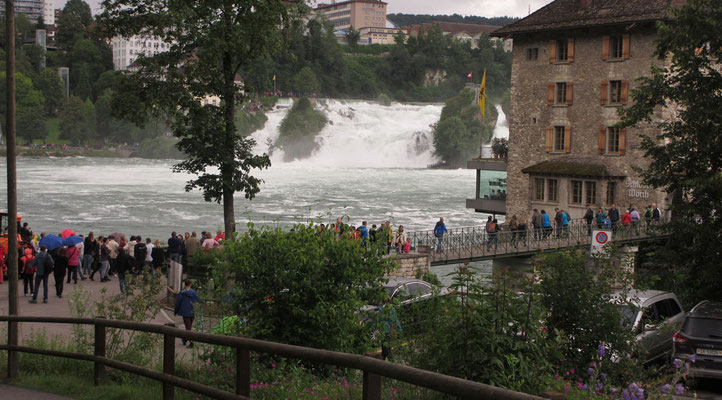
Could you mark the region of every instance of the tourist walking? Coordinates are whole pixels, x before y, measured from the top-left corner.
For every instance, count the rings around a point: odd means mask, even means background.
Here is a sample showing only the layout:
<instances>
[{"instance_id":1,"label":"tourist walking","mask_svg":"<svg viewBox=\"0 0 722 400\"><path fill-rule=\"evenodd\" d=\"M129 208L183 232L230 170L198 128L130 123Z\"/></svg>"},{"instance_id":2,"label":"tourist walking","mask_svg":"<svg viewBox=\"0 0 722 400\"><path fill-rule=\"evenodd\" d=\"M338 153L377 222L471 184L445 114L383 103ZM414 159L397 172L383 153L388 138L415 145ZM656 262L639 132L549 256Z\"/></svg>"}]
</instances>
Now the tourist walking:
<instances>
[{"instance_id":1,"label":"tourist walking","mask_svg":"<svg viewBox=\"0 0 722 400\"><path fill-rule=\"evenodd\" d=\"M150 237L145 238L146 253L146 257L144 261L145 266L149 268L152 275L155 275L155 270L153 267L152 263L153 259L152 258L153 250L155 247Z\"/></svg>"},{"instance_id":2,"label":"tourist walking","mask_svg":"<svg viewBox=\"0 0 722 400\"><path fill-rule=\"evenodd\" d=\"M120 292L124 293L126 279L126 272L128 272L130 268L130 257L123 248L119 248L118 252L118 256L116 259L116 271L118 278Z\"/></svg>"},{"instance_id":3,"label":"tourist walking","mask_svg":"<svg viewBox=\"0 0 722 400\"><path fill-rule=\"evenodd\" d=\"M29 248L25 248L23 257L19 260L22 262L22 274L24 289L24 295L27 296L28 290L32 296L34 292L34 277L37 269L36 264L34 258L33 250Z\"/></svg>"},{"instance_id":4,"label":"tourist walking","mask_svg":"<svg viewBox=\"0 0 722 400\"><path fill-rule=\"evenodd\" d=\"M638 211L632 206L630 206L631 209L630 213L632 220L632 228L637 235L639 233L639 229L640 221L641 217Z\"/></svg>"},{"instance_id":5,"label":"tourist walking","mask_svg":"<svg viewBox=\"0 0 722 400\"><path fill-rule=\"evenodd\" d=\"M84 242L83 265L84 275L90 275L94 260L98 253L99 247L97 242L92 231L91 231L85 239Z\"/></svg>"},{"instance_id":6,"label":"tourist walking","mask_svg":"<svg viewBox=\"0 0 722 400\"><path fill-rule=\"evenodd\" d=\"M594 218L594 212L591 208L589 204L587 204L585 213L583 217L586 223L588 235L591 235L592 231L592 225Z\"/></svg>"},{"instance_id":7,"label":"tourist walking","mask_svg":"<svg viewBox=\"0 0 722 400\"><path fill-rule=\"evenodd\" d=\"M652 223L657 224L659 224L661 219L661 211L656 204L653 205L652 216Z\"/></svg>"},{"instance_id":8,"label":"tourist walking","mask_svg":"<svg viewBox=\"0 0 722 400\"><path fill-rule=\"evenodd\" d=\"M35 258L35 262L36 272L34 290L32 299L28 302L33 303L37 303L38 290L42 281L43 287L43 303L47 303L48 293L48 281L50 273L53 269L54 263L52 256L48 254L46 245L40 246L40 251Z\"/></svg>"},{"instance_id":9,"label":"tourist walking","mask_svg":"<svg viewBox=\"0 0 722 400\"><path fill-rule=\"evenodd\" d=\"M80 250L77 246L70 246L67 248L66 255L68 264L67 279L66 283L70 284L71 278L76 285L78 280L79 264L79 260Z\"/></svg>"},{"instance_id":10,"label":"tourist walking","mask_svg":"<svg viewBox=\"0 0 722 400\"><path fill-rule=\"evenodd\" d=\"M359 236L362 241L362 243L366 244L368 238L369 232L367 226L367 221L362 221L362 225L357 228L358 234L359 232Z\"/></svg>"},{"instance_id":11,"label":"tourist walking","mask_svg":"<svg viewBox=\"0 0 722 400\"><path fill-rule=\"evenodd\" d=\"M562 228L563 234L565 237L569 237L570 233L569 228L570 221L571 219L569 215L565 210L561 210L562 222Z\"/></svg>"},{"instance_id":12,"label":"tourist walking","mask_svg":"<svg viewBox=\"0 0 722 400\"><path fill-rule=\"evenodd\" d=\"M62 298L64 279L65 279L68 267L67 248L65 247L61 247L56 250L54 260L54 271L53 271L55 282L56 294L58 298Z\"/></svg>"},{"instance_id":13,"label":"tourist walking","mask_svg":"<svg viewBox=\"0 0 722 400\"><path fill-rule=\"evenodd\" d=\"M518 248L517 241L517 237L519 224L516 215L513 215L511 219L509 224L509 228L511 232L511 244L516 248Z\"/></svg>"},{"instance_id":14,"label":"tourist walking","mask_svg":"<svg viewBox=\"0 0 722 400\"><path fill-rule=\"evenodd\" d=\"M597 228L599 229L603 229L604 228L604 224L607 217L606 214L601 207L600 207L597 212L595 217L596 219Z\"/></svg>"},{"instance_id":15,"label":"tourist walking","mask_svg":"<svg viewBox=\"0 0 722 400\"><path fill-rule=\"evenodd\" d=\"M201 244L197 237L197 231L192 231L190 238L186 240L185 244L187 256L190 257L194 256L201 248Z\"/></svg>"},{"instance_id":16,"label":"tourist walking","mask_svg":"<svg viewBox=\"0 0 722 400\"><path fill-rule=\"evenodd\" d=\"M528 247L527 237L528 227L527 220L523 219L520 223L518 227L518 240L526 247Z\"/></svg>"},{"instance_id":17,"label":"tourist walking","mask_svg":"<svg viewBox=\"0 0 722 400\"><path fill-rule=\"evenodd\" d=\"M406 249L406 245L408 237L407 236L402 225L399 225L399 227L396 235L394 241L396 250L399 254L403 254L404 253Z\"/></svg>"},{"instance_id":18,"label":"tourist walking","mask_svg":"<svg viewBox=\"0 0 722 400\"><path fill-rule=\"evenodd\" d=\"M495 251L498 247L498 230L497 219L493 219L487 228L488 241L487 246L487 251L490 251L492 243L494 244Z\"/></svg>"},{"instance_id":19,"label":"tourist walking","mask_svg":"<svg viewBox=\"0 0 722 400\"><path fill-rule=\"evenodd\" d=\"M555 218L554 216L556 231L556 237L561 237L562 234L563 222L562 212L557 208L555 208Z\"/></svg>"},{"instance_id":20,"label":"tourist walking","mask_svg":"<svg viewBox=\"0 0 722 400\"><path fill-rule=\"evenodd\" d=\"M114 235L110 235L104 243L108 249L109 255L108 261L109 269L106 273L106 279L107 279L116 272L114 267L118 252L118 248L125 246L125 237L121 236L120 238L116 238ZM119 240L123 243L122 246L115 240ZM102 270L101 272L101 280L102 278Z\"/></svg>"},{"instance_id":21,"label":"tourist walking","mask_svg":"<svg viewBox=\"0 0 722 400\"><path fill-rule=\"evenodd\" d=\"M532 227L534 231L534 239L537 240L543 239L542 238L543 220L542 216L538 211L537 209L533 209L532 223Z\"/></svg>"},{"instance_id":22,"label":"tourist walking","mask_svg":"<svg viewBox=\"0 0 722 400\"><path fill-rule=\"evenodd\" d=\"M174 230L168 240L168 256L170 260L179 263L181 262L181 240L177 236L176 232Z\"/></svg>"},{"instance_id":23,"label":"tourist walking","mask_svg":"<svg viewBox=\"0 0 722 400\"><path fill-rule=\"evenodd\" d=\"M110 280L109 274L110 268L110 256L111 252L108 245L111 241L104 237L100 247L100 254L99 258L100 262L100 282L106 282ZM116 249L116 261L117 259L117 247ZM92 281L92 274L91 279Z\"/></svg>"},{"instance_id":24,"label":"tourist walking","mask_svg":"<svg viewBox=\"0 0 722 400\"><path fill-rule=\"evenodd\" d=\"M164 264L165 260L165 253L160 246L160 240L155 240L153 249L151 253L153 268L156 272L160 272L161 268Z\"/></svg>"},{"instance_id":25,"label":"tourist walking","mask_svg":"<svg viewBox=\"0 0 722 400\"><path fill-rule=\"evenodd\" d=\"M194 309L195 303L199 301L198 293L190 287L193 285L190 279L184 279L184 290L178 294L175 301L174 314L182 316L184 324L186 330L191 331L192 329L194 318ZM188 348L193 348L193 343L185 339L181 339L184 346L188 341Z\"/></svg>"},{"instance_id":26,"label":"tourist walking","mask_svg":"<svg viewBox=\"0 0 722 400\"><path fill-rule=\"evenodd\" d=\"M616 231L618 223L619 223L620 219L620 217L618 209L616 208L616 204L612 204L612 205L607 214L608 217L610 222L611 230Z\"/></svg>"},{"instance_id":27,"label":"tourist walking","mask_svg":"<svg viewBox=\"0 0 722 400\"><path fill-rule=\"evenodd\" d=\"M437 240L437 244L436 251L439 252L443 252L442 246L444 235L448 232L444 222L443 216L437 222L434 230L434 234Z\"/></svg>"},{"instance_id":28,"label":"tourist walking","mask_svg":"<svg viewBox=\"0 0 722 400\"><path fill-rule=\"evenodd\" d=\"M647 226L651 224L653 216L653 209L651 205L648 205L646 208L644 216L645 220L645 222Z\"/></svg>"},{"instance_id":29,"label":"tourist walking","mask_svg":"<svg viewBox=\"0 0 722 400\"><path fill-rule=\"evenodd\" d=\"M143 265L144 267L147 254L147 249L146 244L142 240L142 236L138 235L135 243L131 243L131 247L133 248L134 266L134 273L138 274L142 273Z\"/></svg>"},{"instance_id":30,"label":"tourist walking","mask_svg":"<svg viewBox=\"0 0 722 400\"><path fill-rule=\"evenodd\" d=\"M544 239L551 235L553 229L552 227L550 218L546 211L542 209L541 211L542 223L543 233L542 235Z\"/></svg>"}]
</instances>

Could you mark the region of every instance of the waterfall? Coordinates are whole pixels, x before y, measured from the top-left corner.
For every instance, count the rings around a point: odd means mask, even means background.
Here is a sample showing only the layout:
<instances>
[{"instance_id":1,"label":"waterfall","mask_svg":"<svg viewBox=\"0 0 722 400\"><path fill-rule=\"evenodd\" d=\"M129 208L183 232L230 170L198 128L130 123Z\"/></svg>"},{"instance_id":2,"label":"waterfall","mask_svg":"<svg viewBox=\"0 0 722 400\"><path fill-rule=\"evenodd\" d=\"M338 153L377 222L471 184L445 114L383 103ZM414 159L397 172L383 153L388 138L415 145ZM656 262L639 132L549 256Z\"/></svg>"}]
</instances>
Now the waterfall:
<instances>
[{"instance_id":1,"label":"waterfall","mask_svg":"<svg viewBox=\"0 0 722 400\"><path fill-rule=\"evenodd\" d=\"M328 99L319 99L316 106L328 117L329 123L316 137L319 147L310 158L290 163L308 166L346 168L424 168L438 160L433 154L433 130L431 125L438 121L443 106L435 104L409 104L393 103L389 106L384 106L377 103L364 101L347 101ZM268 119L265 128L251 135L257 142L256 152L269 152L269 147L279 136L278 128L288 110L275 110L267 113ZM283 153L279 150L272 153L272 163L283 163Z\"/></svg>"}]
</instances>

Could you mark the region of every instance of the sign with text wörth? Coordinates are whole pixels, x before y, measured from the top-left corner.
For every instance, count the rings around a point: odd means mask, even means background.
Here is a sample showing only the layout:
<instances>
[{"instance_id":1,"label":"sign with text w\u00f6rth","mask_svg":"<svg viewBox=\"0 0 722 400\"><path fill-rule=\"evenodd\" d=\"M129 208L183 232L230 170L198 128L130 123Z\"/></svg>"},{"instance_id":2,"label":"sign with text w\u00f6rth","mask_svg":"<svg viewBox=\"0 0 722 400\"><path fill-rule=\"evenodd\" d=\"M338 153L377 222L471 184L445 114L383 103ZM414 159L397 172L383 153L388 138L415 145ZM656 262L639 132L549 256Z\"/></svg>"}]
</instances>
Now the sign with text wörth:
<instances>
[{"instance_id":1,"label":"sign with text w\u00f6rth","mask_svg":"<svg viewBox=\"0 0 722 400\"><path fill-rule=\"evenodd\" d=\"M604 248L612 239L612 230L592 230L592 236L591 249L590 251L591 255L596 255L606 253Z\"/></svg>"},{"instance_id":2,"label":"sign with text w\u00f6rth","mask_svg":"<svg viewBox=\"0 0 722 400\"><path fill-rule=\"evenodd\" d=\"M628 190L628 196L634 198L642 198L646 199L650 197L649 191L653 190L653 186L643 184L638 181L630 179L625 182L625 186Z\"/></svg>"}]
</instances>

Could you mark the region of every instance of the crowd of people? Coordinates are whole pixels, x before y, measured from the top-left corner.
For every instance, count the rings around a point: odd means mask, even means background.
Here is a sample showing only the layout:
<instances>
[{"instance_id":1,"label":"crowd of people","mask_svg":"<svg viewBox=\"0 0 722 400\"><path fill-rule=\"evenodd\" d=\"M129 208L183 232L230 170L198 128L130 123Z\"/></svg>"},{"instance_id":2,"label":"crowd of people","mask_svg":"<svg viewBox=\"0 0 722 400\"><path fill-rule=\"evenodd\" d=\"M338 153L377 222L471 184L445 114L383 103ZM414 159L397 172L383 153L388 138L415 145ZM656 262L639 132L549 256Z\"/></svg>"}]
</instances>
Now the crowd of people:
<instances>
[{"instance_id":1,"label":"crowd of people","mask_svg":"<svg viewBox=\"0 0 722 400\"><path fill-rule=\"evenodd\" d=\"M165 245L158 239L144 238L140 235L131 235L128 239L124 234L116 233L96 237L92 231L87 236L80 234L76 244L71 246L60 246L49 248L44 243L45 233L35 234L27 222L19 227L18 266L23 284L24 296L31 296L30 303L37 303L41 284L43 288L42 302L47 304L49 277L53 275L56 297L62 298L64 285L88 279L95 281L96 273L101 282L107 282L117 277L121 293L125 290L126 274L141 274L146 271L153 275L158 274L170 259L179 263L200 251L208 251L222 246L222 242L225 238L224 234L219 230L214 238L211 232L202 232L200 236L195 231L182 234L173 232ZM5 248L0 245L0 267L6 264Z\"/></svg>"}]
</instances>

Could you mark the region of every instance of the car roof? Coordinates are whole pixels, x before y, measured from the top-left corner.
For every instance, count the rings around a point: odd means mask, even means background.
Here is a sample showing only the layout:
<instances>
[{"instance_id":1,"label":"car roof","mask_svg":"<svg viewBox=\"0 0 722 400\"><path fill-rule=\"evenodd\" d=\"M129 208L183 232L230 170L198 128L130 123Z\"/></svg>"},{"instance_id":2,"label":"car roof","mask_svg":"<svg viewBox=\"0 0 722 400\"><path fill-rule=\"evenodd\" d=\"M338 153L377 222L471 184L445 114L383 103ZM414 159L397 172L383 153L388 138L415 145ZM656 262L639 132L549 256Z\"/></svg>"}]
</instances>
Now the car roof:
<instances>
[{"instance_id":1,"label":"car roof","mask_svg":"<svg viewBox=\"0 0 722 400\"><path fill-rule=\"evenodd\" d=\"M705 300L696 305L690 312L689 316L694 317L705 317L722 318L722 302L716 302Z\"/></svg>"},{"instance_id":2,"label":"car roof","mask_svg":"<svg viewBox=\"0 0 722 400\"><path fill-rule=\"evenodd\" d=\"M417 279L401 277L389 277L388 283L384 284L384 287L396 287L404 284L411 283L424 283L428 285L430 285L430 284L424 281Z\"/></svg>"},{"instance_id":3,"label":"car roof","mask_svg":"<svg viewBox=\"0 0 722 400\"><path fill-rule=\"evenodd\" d=\"M631 289L627 294L627 299L631 302L638 306L642 306L650 300L657 297L664 296L676 297L673 293L664 291L656 290L648 290L640 291L642 290ZM615 292L614 295L615 298L619 298L621 296L622 292Z\"/></svg>"}]
</instances>

